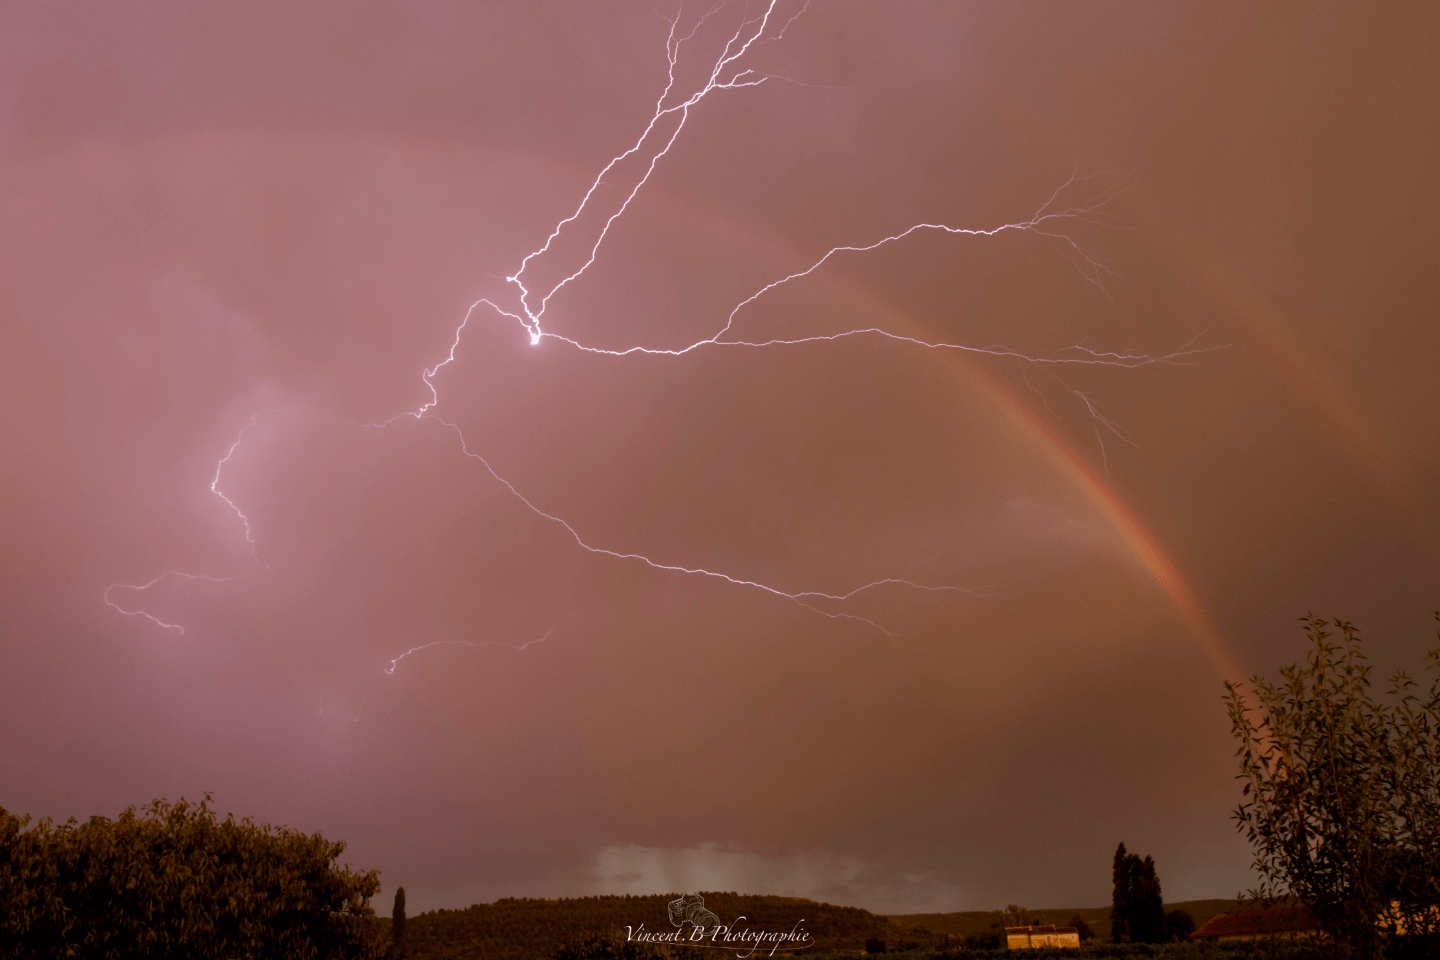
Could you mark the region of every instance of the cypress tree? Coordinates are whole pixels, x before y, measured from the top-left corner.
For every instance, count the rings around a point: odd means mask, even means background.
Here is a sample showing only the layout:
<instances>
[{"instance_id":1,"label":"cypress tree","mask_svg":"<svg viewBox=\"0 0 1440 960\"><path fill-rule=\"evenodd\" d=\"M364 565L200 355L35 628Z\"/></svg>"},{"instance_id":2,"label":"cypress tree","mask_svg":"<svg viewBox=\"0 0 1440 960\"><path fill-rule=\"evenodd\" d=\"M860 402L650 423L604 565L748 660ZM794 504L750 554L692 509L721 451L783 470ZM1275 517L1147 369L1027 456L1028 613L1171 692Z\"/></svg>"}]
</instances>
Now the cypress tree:
<instances>
[{"instance_id":1,"label":"cypress tree","mask_svg":"<svg viewBox=\"0 0 1440 960\"><path fill-rule=\"evenodd\" d=\"M1111 917L1112 939L1116 942L1157 943L1165 942L1168 938L1161 888L1152 857L1128 854L1122 842L1116 851L1113 863L1113 888Z\"/></svg>"},{"instance_id":2,"label":"cypress tree","mask_svg":"<svg viewBox=\"0 0 1440 960\"><path fill-rule=\"evenodd\" d=\"M1130 913L1128 919L1132 942L1161 943L1168 940L1161 889L1152 857L1146 856L1135 871L1135 884L1131 892Z\"/></svg>"},{"instance_id":3,"label":"cypress tree","mask_svg":"<svg viewBox=\"0 0 1440 960\"><path fill-rule=\"evenodd\" d=\"M402 886L396 889L392 914L392 944L390 956L396 960L402 960L407 954L407 946L405 940L405 894Z\"/></svg>"},{"instance_id":4,"label":"cypress tree","mask_svg":"<svg viewBox=\"0 0 1440 960\"><path fill-rule=\"evenodd\" d=\"M1110 915L1112 940L1120 944L1131 940L1129 922L1131 893L1133 886L1131 861L1136 859L1127 854L1125 846L1122 841L1118 846L1114 856L1112 873L1113 879L1112 909Z\"/></svg>"}]
</instances>

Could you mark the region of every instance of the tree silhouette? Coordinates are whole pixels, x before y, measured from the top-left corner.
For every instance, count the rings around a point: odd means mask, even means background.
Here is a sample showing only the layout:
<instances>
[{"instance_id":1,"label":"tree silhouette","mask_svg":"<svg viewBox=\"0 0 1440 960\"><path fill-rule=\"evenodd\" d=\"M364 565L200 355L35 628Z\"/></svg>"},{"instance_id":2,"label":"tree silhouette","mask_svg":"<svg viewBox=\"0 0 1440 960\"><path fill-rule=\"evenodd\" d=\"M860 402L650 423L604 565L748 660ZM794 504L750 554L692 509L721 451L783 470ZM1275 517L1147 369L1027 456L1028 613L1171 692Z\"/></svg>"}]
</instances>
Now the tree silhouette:
<instances>
[{"instance_id":1,"label":"tree silhouette","mask_svg":"<svg viewBox=\"0 0 1440 960\"><path fill-rule=\"evenodd\" d=\"M1196 926L1193 916L1187 911L1182 909L1176 909L1166 913L1165 920L1167 939L1171 941L1186 941L1195 930Z\"/></svg>"},{"instance_id":2,"label":"tree silhouette","mask_svg":"<svg viewBox=\"0 0 1440 960\"><path fill-rule=\"evenodd\" d=\"M1096 936L1093 930L1080 914L1076 913L1068 921L1067 925L1075 928L1082 943L1095 940Z\"/></svg>"},{"instance_id":3,"label":"tree silhouette","mask_svg":"<svg viewBox=\"0 0 1440 960\"><path fill-rule=\"evenodd\" d=\"M1112 939L1118 943L1130 942L1131 938L1129 926L1130 900L1134 885L1132 861L1139 861L1128 854L1122 841L1117 847L1112 863L1112 877L1113 883L1111 919L1111 929Z\"/></svg>"},{"instance_id":4,"label":"tree silhouette","mask_svg":"<svg viewBox=\"0 0 1440 960\"><path fill-rule=\"evenodd\" d=\"M1113 887L1111 919L1113 940L1120 942L1153 943L1164 942L1168 939L1161 890L1153 860L1149 855L1144 858L1127 853L1123 841L1117 847L1112 866Z\"/></svg>"},{"instance_id":5,"label":"tree silhouette","mask_svg":"<svg viewBox=\"0 0 1440 960\"><path fill-rule=\"evenodd\" d=\"M346 845L284 828L215 816L208 794L201 803L155 801L138 813L131 807L113 821L102 817L58 826L0 811L0 956L17 960L61 956L100 957L142 956L159 960L205 960L236 957L286 957L308 960L379 957L380 945L368 900L379 889L376 871L358 874L335 863Z\"/></svg>"},{"instance_id":6,"label":"tree silhouette","mask_svg":"<svg viewBox=\"0 0 1440 960\"><path fill-rule=\"evenodd\" d=\"M398 887L395 894L392 916L390 956L396 960L403 960L407 955L407 946L405 938L405 926L406 920L404 887Z\"/></svg>"},{"instance_id":7,"label":"tree silhouette","mask_svg":"<svg viewBox=\"0 0 1440 960\"><path fill-rule=\"evenodd\" d=\"M1000 916L1001 926L1028 926L1036 924L1036 919L1029 910L1022 906L1010 903L1003 911L996 911Z\"/></svg>"},{"instance_id":8,"label":"tree silhouette","mask_svg":"<svg viewBox=\"0 0 1440 960\"><path fill-rule=\"evenodd\" d=\"M1252 678L1253 701L1235 684L1227 682L1229 715L1238 741L1244 800L1233 815L1255 850L1254 865L1263 882L1253 894L1264 899L1295 897L1308 906L1324 930L1362 957L1379 957L1388 938L1440 937L1440 685L1440 650L1429 651L1426 667L1432 678L1426 690L1402 672L1395 675L1384 700L1371 696L1370 667L1353 623L1307 616L1300 618L1313 647L1304 663L1282 668L1280 684L1258 677ZM1341 631L1339 644L1332 639L1331 626Z\"/></svg>"},{"instance_id":9,"label":"tree silhouette","mask_svg":"<svg viewBox=\"0 0 1440 960\"><path fill-rule=\"evenodd\" d=\"M1160 885L1151 856L1146 856L1136 869L1136 877L1130 904L1129 926L1132 942L1156 943L1168 941L1165 923L1165 914Z\"/></svg>"}]
</instances>

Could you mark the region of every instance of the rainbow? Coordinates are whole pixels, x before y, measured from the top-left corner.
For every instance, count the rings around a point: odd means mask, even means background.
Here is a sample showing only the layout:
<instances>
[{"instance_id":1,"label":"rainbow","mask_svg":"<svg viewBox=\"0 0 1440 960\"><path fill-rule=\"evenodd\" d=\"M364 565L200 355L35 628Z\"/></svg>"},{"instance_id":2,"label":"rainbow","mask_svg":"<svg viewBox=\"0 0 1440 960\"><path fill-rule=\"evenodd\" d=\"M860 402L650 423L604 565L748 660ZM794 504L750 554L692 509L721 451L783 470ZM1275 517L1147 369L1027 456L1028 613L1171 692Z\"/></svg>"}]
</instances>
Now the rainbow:
<instances>
[{"instance_id":1,"label":"rainbow","mask_svg":"<svg viewBox=\"0 0 1440 960\"><path fill-rule=\"evenodd\" d=\"M1221 680L1241 682L1245 676L1229 644L1196 592L1160 540L1106 478L1102 476L1056 432L1050 419L1038 414L973 354L951 350L932 350L931 356L958 385L977 391L995 410L1006 424L1041 454L1103 516L1125 545L1131 557L1145 570L1188 626L1196 642ZM813 262L814 255L802 253L798 244L768 226L741 221L677 192L656 188L665 197L665 219L683 229L704 229L740 249L758 250L778 264L791 265ZM828 284L861 319L854 326L874 326L923 340L940 340L920 322L893 306L858 280L845 274L840 266L808 281Z\"/></svg>"}]
</instances>

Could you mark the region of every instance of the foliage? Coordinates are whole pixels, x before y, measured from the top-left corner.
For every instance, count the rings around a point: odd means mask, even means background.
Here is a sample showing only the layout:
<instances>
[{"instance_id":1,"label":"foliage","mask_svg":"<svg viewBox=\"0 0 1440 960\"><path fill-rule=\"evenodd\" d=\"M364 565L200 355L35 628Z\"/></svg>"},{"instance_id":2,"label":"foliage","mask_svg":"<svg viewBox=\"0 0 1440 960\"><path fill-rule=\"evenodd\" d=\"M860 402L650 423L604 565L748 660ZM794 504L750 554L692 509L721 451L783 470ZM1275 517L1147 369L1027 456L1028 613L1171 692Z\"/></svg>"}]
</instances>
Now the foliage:
<instances>
[{"instance_id":1,"label":"foliage","mask_svg":"<svg viewBox=\"0 0 1440 960\"><path fill-rule=\"evenodd\" d=\"M1429 652L1430 685L1423 689L1404 673L1396 674L1384 699L1371 695L1371 669L1352 623L1301 617L1313 648L1303 664L1283 668L1281 683L1253 678L1253 704L1236 684L1228 684L1228 709L1238 747L1245 799L1233 815L1255 849L1255 866L1263 881L1257 895L1271 900L1291 895L1308 905L1325 930L1360 956L1375 957L1398 933L1435 936L1440 914L1440 650ZM1340 642L1332 639L1331 625L1340 631Z\"/></svg>"},{"instance_id":2,"label":"foliage","mask_svg":"<svg viewBox=\"0 0 1440 960\"><path fill-rule=\"evenodd\" d=\"M1117 942L1156 943L1168 940L1165 915L1160 887L1153 860L1149 855L1142 859L1138 855L1128 854L1122 841L1117 847L1112 866L1113 886L1111 921L1112 939Z\"/></svg>"},{"instance_id":3,"label":"foliage","mask_svg":"<svg viewBox=\"0 0 1440 960\"><path fill-rule=\"evenodd\" d=\"M1086 920L1077 912L1067 921L1066 926L1070 926L1075 928L1081 942L1084 943L1097 939L1096 935Z\"/></svg>"},{"instance_id":4,"label":"foliage","mask_svg":"<svg viewBox=\"0 0 1440 960\"><path fill-rule=\"evenodd\" d=\"M998 923L1001 927L1024 926L1034 925L1038 922L1034 915L1024 907L1014 904L1010 904L1002 911L996 911Z\"/></svg>"},{"instance_id":5,"label":"foliage","mask_svg":"<svg viewBox=\"0 0 1440 960\"><path fill-rule=\"evenodd\" d=\"M397 887L392 911L391 942L389 957L393 960L404 960L407 954L405 932L406 917L405 906L405 893L403 887Z\"/></svg>"},{"instance_id":6,"label":"foliage","mask_svg":"<svg viewBox=\"0 0 1440 960\"><path fill-rule=\"evenodd\" d=\"M971 950L995 950L1004 947L1006 943L1003 930L999 928L969 935L963 937L961 942L964 947Z\"/></svg>"},{"instance_id":7,"label":"foliage","mask_svg":"<svg viewBox=\"0 0 1440 960\"><path fill-rule=\"evenodd\" d=\"M48 818L35 824L0 808L0 956L21 960L44 957L145 957L160 960L280 957L314 960L376 957L380 952L368 900L379 888L375 871L359 874L335 865L345 844L279 827L215 817L208 795L201 803L155 801L138 813L130 807L114 821L101 817L55 826Z\"/></svg>"},{"instance_id":8,"label":"foliage","mask_svg":"<svg viewBox=\"0 0 1440 960\"><path fill-rule=\"evenodd\" d=\"M1131 855L1126 852L1125 844L1120 842L1114 855L1112 867L1113 888L1111 918L1111 939L1117 943L1130 942L1129 923L1129 899L1131 885L1130 868Z\"/></svg>"},{"instance_id":9,"label":"foliage","mask_svg":"<svg viewBox=\"0 0 1440 960\"><path fill-rule=\"evenodd\" d=\"M1177 909L1166 912L1165 917L1165 924L1166 940L1173 942L1181 942L1187 940L1195 930L1197 925L1193 917L1189 912L1182 909Z\"/></svg>"}]
</instances>

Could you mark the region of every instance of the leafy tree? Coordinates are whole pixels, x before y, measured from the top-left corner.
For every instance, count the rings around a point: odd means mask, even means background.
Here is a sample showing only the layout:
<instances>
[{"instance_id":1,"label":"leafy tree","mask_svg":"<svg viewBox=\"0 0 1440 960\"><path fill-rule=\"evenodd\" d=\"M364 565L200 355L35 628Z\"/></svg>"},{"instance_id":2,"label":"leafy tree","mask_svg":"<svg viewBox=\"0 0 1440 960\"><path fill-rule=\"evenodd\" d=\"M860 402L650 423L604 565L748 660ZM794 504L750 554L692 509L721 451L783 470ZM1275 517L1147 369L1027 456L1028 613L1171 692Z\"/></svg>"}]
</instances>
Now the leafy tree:
<instances>
[{"instance_id":1,"label":"leafy tree","mask_svg":"<svg viewBox=\"0 0 1440 960\"><path fill-rule=\"evenodd\" d=\"M392 916L390 957L394 960L403 960L407 955L407 946L405 938L405 923L406 919L405 904L405 893L403 887L398 887L395 894Z\"/></svg>"},{"instance_id":2,"label":"leafy tree","mask_svg":"<svg viewBox=\"0 0 1440 960\"><path fill-rule=\"evenodd\" d=\"M1424 689L1402 672L1396 675L1383 699L1371 695L1371 668L1362 651L1358 631L1350 622L1301 617L1313 648L1304 663L1283 668L1280 683L1252 678L1253 702L1236 684L1227 684L1229 714L1237 741L1244 800L1233 815L1255 849L1255 866L1263 881L1254 895L1271 900L1293 896L1308 906L1324 929L1362 958L1376 957L1400 933L1435 936L1440 925L1440 650L1429 652L1426 667L1431 683Z\"/></svg>"},{"instance_id":3,"label":"leafy tree","mask_svg":"<svg viewBox=\"0 0 1440 960\"><path fill-rule=\"evenodd\" d=\"M323 960L378 957L379 949L368 900L379 888L376 871L359 874L335 864L345 844L286 829L215 817L208 794L202 803L154 801L139 814L131 807L113 821L101 817L55 826L47 819L35 824L0 808L0 956L22 960L44 957L145 957L160 960L272 957Z\"/></svg>"},{"instance_id":4,"label":"leafy tree","mask_svg":"<svg viewBox=\"0 0 1440 960\"><path fill-rule=\"evenodd\" d=\"M995 920L987 930L964 937L962 943L965 949L974 950L994 950L1007 946L1002 921Z\"/></svg>"},{"instance_id":5,"label":"leafy tree","mask_svg":"<svg viewBox=\"0 0 1440 960\"><path fill-rule=\"evenodd\" d=\"M1177 909L1165 913L1165 920L1166 940L1185 942L1195 930L1196 926L1195 920L1189 912L1182 909Z\"/></svg>"},{"instance_id":6,"label":"leafy tree","mask_svg":"<svg viewBox=\"0 0 1440 960\"><path fill-rule=\"evenodd\" d=\"M1093 930L1078 912L1070 918L1066 925L1075 928L1081 942L1088 942L1097 939L1096 935Z\"/></svg>"},{"instance_id":7,"label":"leafy tree","mask_svg":"<svg viewBox=\"0 0 1440 960\"><path fill-rule=\"evenodd\" d=\"M1165 916L1161 891L1152 858L1127 853L1123 841L1117 847L1112 866L1113 887L1111 919L1112 939L1118 942L1154 943L1166 941Z\"/></svg>"},{"instance_id":8,"label":"leafy tree","mask_svg":"<svg viewBox=\"0 0 1440 960\"><path fill-rule=\"evenodd\" d=\"M1010 904L1002 911L995 911L999 916L1000 926L1028 926L1036 924L1036 919L1031 912L1022 906Z\"/></svg>"}]
</instances>

